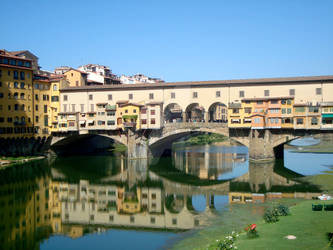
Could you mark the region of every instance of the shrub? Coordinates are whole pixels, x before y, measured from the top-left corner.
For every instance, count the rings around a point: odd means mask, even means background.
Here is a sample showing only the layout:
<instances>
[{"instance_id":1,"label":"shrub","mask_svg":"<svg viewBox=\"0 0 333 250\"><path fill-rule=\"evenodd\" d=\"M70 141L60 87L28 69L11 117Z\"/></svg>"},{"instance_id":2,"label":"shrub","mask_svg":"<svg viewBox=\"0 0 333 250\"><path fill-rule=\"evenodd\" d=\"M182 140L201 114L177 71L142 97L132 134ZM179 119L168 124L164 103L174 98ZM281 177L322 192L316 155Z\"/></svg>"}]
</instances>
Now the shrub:
<instances>
[{"instance_id":1,"label":"shrub","mask_svg":"<svg viewBox=\"0 0 333 250\"><path fill-rule=\"evenodd\" d=\"M277 211L279 216L286 216L290 214L289 209L287 206L280 204L280 205L276 207Z\"/></svg>"},{"instance_id":2,"label":"shrub","mask_svg":"<svg viewBox=\"0 0 333 250\"><path fill-rule=\"evenodd\" d=\"M220 250L224 250L237 249L237 247L235 245L235 241L236 239L239 235L235 232L233 231L231 235L227 236L222 240L217 240L217 247L213 247Z\"/></svg>"},{"instance_id":3,"label":"shrub","mask_svg":"<svg viewBox=\"0 0 333 250\"><path fill-rule=\"evenodd\" d=\"M277 208L269 208L265 210L263 217L266 223L274 223L278 221L280 219L278 218L279 214Z\"/></svg>"}]
</instances>

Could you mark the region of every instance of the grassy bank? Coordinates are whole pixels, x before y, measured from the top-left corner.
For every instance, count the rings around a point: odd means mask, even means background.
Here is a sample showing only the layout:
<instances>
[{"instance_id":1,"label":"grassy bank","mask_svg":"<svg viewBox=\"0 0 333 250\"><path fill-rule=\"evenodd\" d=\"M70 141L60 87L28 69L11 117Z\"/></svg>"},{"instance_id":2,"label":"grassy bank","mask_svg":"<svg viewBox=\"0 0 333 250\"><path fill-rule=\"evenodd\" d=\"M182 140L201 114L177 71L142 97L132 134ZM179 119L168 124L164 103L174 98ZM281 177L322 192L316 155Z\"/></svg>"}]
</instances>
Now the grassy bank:
<instances>
[{"instance_id":1,"label":"grassy bank","mask_svg":"<svg viewBox=\"0 0 333 250\"><path fill-rule=\"evenodd\" d=\"M202 135L193 136L188 139L184 141L177 142L174 144L179 145L202 145L209 144L217 142L222 142L227 140L228 138L228 137L218 134L200 134Z\"/></svg>"},{"instance_id":2,"label":"grassy bank","mask_svg":"<svg viewBox=\"0 0 333 250\"><path fill-rule=\"evenodd\" d=\"M42 156L27 156L13 157L9 157L1 156L0 159L0 167L2 168L10 166L17 164L25 163L31 161L43 159L46 157Z\"/></svg>"},{"instance_id":3,"label":"grassy bank","mask_svg":"<svg viewBox=\"0 0 333 250\"><path fill-rule=\"evenodd\" d=\"M248 239L245 233L242 233L236 242L237 249L333 249L328 246L327 232L333 232L333 211L311 211L312 204L332 204L333 201L316 201L308 200L298 204L295 206L290 208L291 215L279 217L281 219L276 223L269 224L260 219L257 223L257 229L260 237L253 239ZM297 237L293 240L289 240L285 238L288 235L293 235Z\"/></svg>"},{"instance_id":4,"label":"grassy bank","mask_svg":"<svg viewBox=\"0 0 333 250\"><path fill-rule=\"evenodd\" d=\"M333 153L333 143L329 141L323 141L318 144L310 146L297 146L285 145L285 149L288 149L292 151L292 152L305 153Z\"/></svg>"},{"instance_id":5,"label":"grassy bank","mask_svg":"<svg viewBox=\"0 0 333 250\"><path fill-rule=\"evenodd\" d=\"M126 152L127 148L127 146L119 143L120 144L116 144L115 143L114 148L113 148L109 151L118 152Z\"/></svg>"},{"instance_id":6,"label":"grassy bank","mask_svg":"<svg viewBox=\"0 0 333 250\"><path fill-rule=\"evenodd\" d=\"M233 231L239 232L243 230L245 226L251 223L254 223L261 220L264 212L265 208L274 205L278 201L273 201L260 204L236 204L228 205L226 210L215 216L217 217L211 219L211 224L210 226L196 232L194 235L184 239L173 246L173 249L214 249L214 243L218 240L222 239ZM302 200L288 199L284 199L279 201L279 203L288 205L289 206L301 201Z\"/></svg>"}]
</instances>

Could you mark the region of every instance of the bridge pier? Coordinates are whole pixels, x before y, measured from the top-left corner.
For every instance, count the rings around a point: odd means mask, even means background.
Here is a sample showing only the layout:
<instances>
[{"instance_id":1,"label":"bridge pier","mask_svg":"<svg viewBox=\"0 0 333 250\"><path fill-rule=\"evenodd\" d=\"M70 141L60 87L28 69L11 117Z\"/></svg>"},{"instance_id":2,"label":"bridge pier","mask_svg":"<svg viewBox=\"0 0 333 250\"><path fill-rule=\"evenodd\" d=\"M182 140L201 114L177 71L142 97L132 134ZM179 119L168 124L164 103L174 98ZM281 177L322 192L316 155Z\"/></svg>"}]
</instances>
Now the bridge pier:
<instances>
[{"instance_id":1,"label":"bridge pier","mask_svg":"<svg viewBox=\"0 0 333 250\"><path fill-rule=\"evenodd\" d=\"M266 130L252 130L250 131L249 140L249 159L252 161L274 161L275 159L275 154L273 146L272 137L273 137L269 129L264 129ZM283 145L282 147L282 152L283 150Z\"/></svg>"},{"instance_id":2,"label":"bridge pier","mask_svg":"<svg viewBox=\"0 0 333 250\"><path fill-rule=\"evenodd\" d=\"M131 159L147 159L149 155L149 146L146 140L145 140L141 137L136 138L136 136L137 136L135 132L129 129L127 135L128 136L127 140L127 144L128 152L127 150L128 158Z\"/></svg>"}]
</instances>

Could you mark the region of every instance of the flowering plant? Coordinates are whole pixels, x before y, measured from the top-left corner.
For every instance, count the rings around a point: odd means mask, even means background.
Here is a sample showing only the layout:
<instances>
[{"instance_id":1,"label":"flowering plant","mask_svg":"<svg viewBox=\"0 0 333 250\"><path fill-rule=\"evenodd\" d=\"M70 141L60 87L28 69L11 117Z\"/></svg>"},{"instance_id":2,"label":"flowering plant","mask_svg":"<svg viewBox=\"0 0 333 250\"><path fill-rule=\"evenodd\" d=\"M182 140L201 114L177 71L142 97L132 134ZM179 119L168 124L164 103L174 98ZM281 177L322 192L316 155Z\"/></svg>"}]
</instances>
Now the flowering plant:
<instances>
[{"instance_id":1,"label":"flowering plant","mask_svg":"<svg viewBox=\"0 0 333 250\"><path fill-rule=\"evenodd\" d=\"M240 235L233 231L231 234L232 235L227 236L222 240L216 240L217 242L217 246L214 247L214 249L225 250L233 249L237 249L237 246L235 246L235 239Z\"/></svg>"},{"instance_id":2,"label":"flowering plant","mask_svg":"<svg viewBox=\"0 0 333 250\"><path fill-rule=\"evenodd\" d=\"M258 237L258 234L256 229L257 225L255 224L250 224L244 229L247 233L248 238L253 238Z\"/></svg>"}]
</instances>

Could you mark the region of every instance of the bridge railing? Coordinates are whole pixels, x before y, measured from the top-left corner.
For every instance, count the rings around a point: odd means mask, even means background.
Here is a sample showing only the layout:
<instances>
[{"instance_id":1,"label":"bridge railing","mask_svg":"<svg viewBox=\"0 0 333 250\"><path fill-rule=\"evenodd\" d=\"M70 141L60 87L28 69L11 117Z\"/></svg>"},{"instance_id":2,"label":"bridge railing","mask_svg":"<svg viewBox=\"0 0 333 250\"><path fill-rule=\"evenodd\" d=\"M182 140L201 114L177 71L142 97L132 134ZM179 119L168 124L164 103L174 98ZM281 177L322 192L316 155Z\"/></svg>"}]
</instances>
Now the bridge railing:
<instances>
[{"instance_id":1,"label":"bridge railing","mask_svg":"<svg viewBox=\"0 0 333 250\"><path fill-rule=\"evenodd\" d=\"M216 123L198 122L178 122L176 123L165 123L164 126L164 131L171 131L181 129L185 129L194 128L192 129L201 128L208 128L212 129L221 128L227 128L227 123Z\"/></svg>"}]
</instances>

